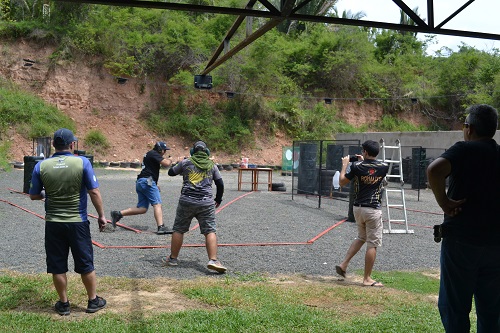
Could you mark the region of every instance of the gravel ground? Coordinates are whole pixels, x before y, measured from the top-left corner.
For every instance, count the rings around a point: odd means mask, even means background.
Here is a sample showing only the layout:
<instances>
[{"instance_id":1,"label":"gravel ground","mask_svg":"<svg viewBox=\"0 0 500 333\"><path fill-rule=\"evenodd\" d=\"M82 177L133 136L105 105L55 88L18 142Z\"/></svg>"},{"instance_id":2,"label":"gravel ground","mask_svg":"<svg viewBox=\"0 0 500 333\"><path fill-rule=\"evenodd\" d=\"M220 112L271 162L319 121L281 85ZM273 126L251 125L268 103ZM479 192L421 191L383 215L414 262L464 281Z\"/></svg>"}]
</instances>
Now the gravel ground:
<instances>
[{"instance_id":1,"label":"gravel ground","mask_svg":"<svg viewBox=\"0 0 500 333\"><path fill-rule=\"evenodd\" d=\"M287 192L249 191L249 184L243 184L243 191L237 191L237 171L222 171L225 187L224 200L216 215L219 241L219 258L228 268L228 274L267 273L271 275L301 274L319 276L335 276L335 265L340 263L356 233L355 223L343 222L348 214L348 202L344 199L323 198L319 209L317 197L292 195L291 190L292 177L273 172L273 182L284 182L287 188ZM99 233L96 220L91 217L91 229L93 240L104 247L95 247L95 265L98 276L121 276L139 278L164 277L178 279L188 279L214 274L205 269L208 261L204 245L204 238L196 228L185 235L184 245L179 256L179 267L165 267L160 260L168 254L171 235L154 235L156 230L152 208L144 215L126 217L119 222L141 231L139 233L118 227L115 232ZM44 230L44 210L42 201L32 201L25 195L21 194L23 187L24 171L16 169L9 172L0 171L0 252L0 269L7 269L26 273L45 273ZM433 241L432 226L441 222L442 216L430 190L415 191L408 188L405 192L409 226L413 234L384 234L383 245L378 252L375 270L436 270L439 266L439 245ZM110 210L124 209L136 205L135 182L137 169L108 169L96 168L108 220ZM168 226L172 226L181 185L181 177L169 177L163 169L159 181L162 192L164 221ZM363 268L365 247L351 261L349 271ZM89 213L95 214L95 210L89 201ZM396 224L392 224L392 229L402 229ZM388 217L384 208L384 221ZM70 271L74 267L70 259Z\"/></svg>"}]
</instances>

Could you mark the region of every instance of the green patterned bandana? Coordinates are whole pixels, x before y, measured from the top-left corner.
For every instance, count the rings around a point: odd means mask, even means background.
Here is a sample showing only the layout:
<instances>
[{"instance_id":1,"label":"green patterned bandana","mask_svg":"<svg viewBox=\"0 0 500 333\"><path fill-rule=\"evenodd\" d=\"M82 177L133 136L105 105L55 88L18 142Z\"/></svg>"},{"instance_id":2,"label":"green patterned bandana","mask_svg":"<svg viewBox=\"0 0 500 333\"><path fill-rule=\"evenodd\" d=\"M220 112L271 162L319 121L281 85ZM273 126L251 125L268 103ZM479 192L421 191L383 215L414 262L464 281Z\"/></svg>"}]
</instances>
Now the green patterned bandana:
<instances>
[{"instance_id":1,"label":"green patterned bandana","mask_svg":"<svg viewBox=\"0 0 500 333\"><path fill-rule=\"evenodd\" d=\"M202 151L199 151L195 153L189 158L192 162L198 169L207 171L213 168L214 164L214 162L208 158L208 154Z\"/></svg>"}]
</instances>

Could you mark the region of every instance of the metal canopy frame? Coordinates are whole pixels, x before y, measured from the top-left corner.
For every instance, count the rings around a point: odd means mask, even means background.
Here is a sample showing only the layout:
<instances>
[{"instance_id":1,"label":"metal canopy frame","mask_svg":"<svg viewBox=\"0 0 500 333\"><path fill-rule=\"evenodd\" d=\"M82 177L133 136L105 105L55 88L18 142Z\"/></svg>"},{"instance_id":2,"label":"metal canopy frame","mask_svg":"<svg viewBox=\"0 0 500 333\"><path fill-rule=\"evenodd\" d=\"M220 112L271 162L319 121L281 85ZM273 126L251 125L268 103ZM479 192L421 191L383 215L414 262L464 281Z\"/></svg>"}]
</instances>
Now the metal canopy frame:
<instances>
[{"instance_id":1,"label":"metal canopy frame","mask_svg":"<svg viewBox=\"0 0 500 333\"><path fill-rule=\"evenodd\" d=\"M427 14L428 22L423 21L415 12L407 6L403 0L392 0L398 7L415 22L415 25L407 25L384 22L311 15L297 14L299 10L313 0L281 0L279 10L267 0L250 0L244 8L225 7L150 1L134 0L63 0L67 2L86 3L102 5L136 7L208 13L228 14L238 16L221 43L208 62L201 74L206 75L244 48L273 28L285 20L291 20L332 24L369 27L393 30L399 30L412 32L466 37L495 40L500 40L500 34L487 33L462 30L445 29L442 27L476 0L469 0L439 24L435 25L434 18L434 0L427 0ZM231 49L229 43L231 39L245 19L247 19L246 30L246 38ZM252 33L252 21L253 17L269 18L271 20ZM257 10L253 8L258 1L267 10ZM224 55L221 55L224 50Z\"/></svg>"}]
</instances>

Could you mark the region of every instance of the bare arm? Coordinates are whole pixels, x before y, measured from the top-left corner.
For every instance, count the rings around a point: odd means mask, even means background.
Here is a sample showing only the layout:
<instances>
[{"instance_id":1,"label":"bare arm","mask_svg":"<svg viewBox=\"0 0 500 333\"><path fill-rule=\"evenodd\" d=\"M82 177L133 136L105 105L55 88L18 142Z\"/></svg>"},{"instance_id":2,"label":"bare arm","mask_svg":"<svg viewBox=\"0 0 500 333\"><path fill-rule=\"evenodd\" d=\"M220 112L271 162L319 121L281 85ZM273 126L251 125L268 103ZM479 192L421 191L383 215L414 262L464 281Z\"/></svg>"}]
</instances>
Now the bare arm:
<instances>
[{"instance_id":1,"label":"bare arm","mask_svg":"<svg viewBox=\"0 0 500 333\"><path fill-rule=\"evenodd\" d=\"M96 210L98 214L98 218L99 230L103 231L105 226L107 222L105 217L103 204L102 199L99 188L93 188L95 189L88 190L88 193L92 202L92 203Z\"/></svg>"},{"instance_id":2,"label":"bare arm","mask_svg":"<svg viewBox=\"0 0 500 333\"><path fill-rule=\"evenodd\" d=\"M457 214L461 211L461 206L465 201L465 199L458 200L453 200L449 198L446 193L446 179L451 172L451 165L449 161L445 158L439 157L430 164L427 169L427 176L431 190L432 190L438 204L442 209L444 213L448 215L453 216Z\"/></svg>"},{"instance_id":3,"label":"bare arm","mask_svg":"<svg viewBox=\"0 0 500 333\"><path fill-rule=\"evenodd\" d=\"M340 186L344 186L348 184L350 181L349 179L345 177L347 167L349 163L349 155L342 157L342 168L340 172L339 179L339 184Z\"/></svg>"},{"instance_id":4,"label":"bare arm","mask_svg":"<svg viewBox=\"0 0 500 333\"><path fill-rule=\"evenodd\" d=\"M165 158L160 162L161 166L168 167L173 163L171 162L173 162L171 158Z\"/></svg>"}]
</instances>

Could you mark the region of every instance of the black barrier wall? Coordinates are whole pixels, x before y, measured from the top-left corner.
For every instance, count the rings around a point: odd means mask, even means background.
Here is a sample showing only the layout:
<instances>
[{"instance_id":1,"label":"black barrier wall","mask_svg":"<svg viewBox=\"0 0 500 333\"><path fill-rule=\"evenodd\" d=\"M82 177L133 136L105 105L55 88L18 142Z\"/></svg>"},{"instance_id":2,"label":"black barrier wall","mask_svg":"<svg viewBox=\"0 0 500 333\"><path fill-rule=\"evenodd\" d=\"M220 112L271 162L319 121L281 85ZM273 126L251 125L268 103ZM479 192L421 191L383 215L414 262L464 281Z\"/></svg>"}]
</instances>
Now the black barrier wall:
<instances>
[{"instance_id":1,"label":"black barrier wall","mask_svg":"<svg viewBox=\"0 0 500 333\"><path fill-rule=\"evenodd\" d=\"M360 141L354 141L311 140L313 141L294 141L293 145L294 157L293 165L292 196L292 198L294 194L318 197L318 206L321 206L321 197L341 197L348 198L350 186L346 186L341 189L334 189L332 184L335 173L341 169L342 165L341 158L346 155L360 154L361 150Z\"/></svg>"},{"instance_id":2,"label":"black barrier wall","mask_svg":"<svg viewBox=\"0 0 500 333\"><path fill-rule=\"evenodd\" d=\"M23 192L25 193L29 193L30 185L33 171L35 166L37 162L44 159L44 157L38 156L24 156L24 173Z\"/></svg>"},{"instance_id":3,"label":"black barrier wall","mask_svg":"<svg viewBox=\"0 0 500 333\"><path fill-rule=\"evenodd\" d=\"M297 194L314 194L316 190L317 177L316 168L318 148L318 143L313 143L303 142L298 145L299 149L299 159L297 177L298 175L297 184Z\"/></svg>"},{"instance_id":4,"label":"black barrier wall","mask_svg":"<svg viewBox=\"0 0 500 333\"><path fill-rule=\"evenodd\" d=\"M331 184L336 171L340 171L342 165L341 158L347 155L361 154L361 142L357 140L309 140L307 141L293 141L293 148L294 153L292 171L292 200L294 195L316 196L318 200L318 207L321 207L321 197L338 198L343 198L348 201L350 197L350 185L335 190ZM422 147L408 146L401 145L402 169L403 180L405 184L415 190L426 189L427 185L426 169L432 160L443 153L445 149L430 149ZM393 166L391 173L400 174L399 166ZM383 158L380 152L378 159ZM392 145L391 141L386 144ZM428 159L427 156L434 156Z\"/></svg>"}]
</instances>

